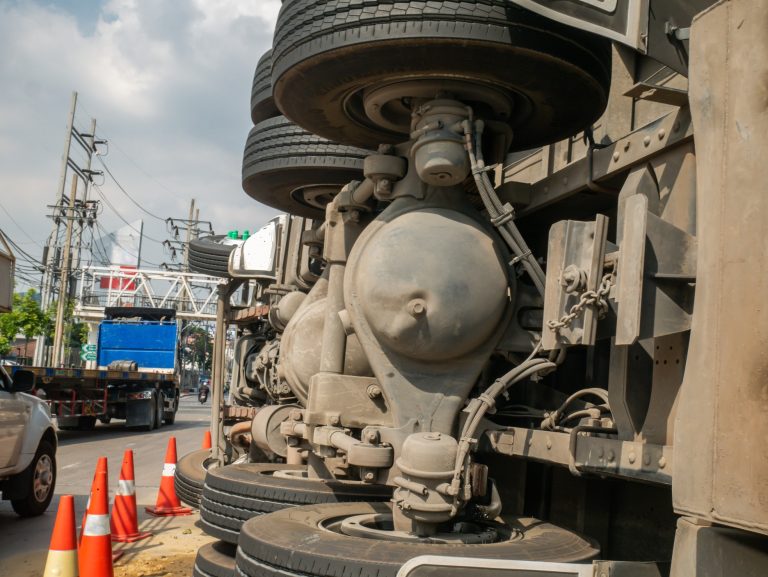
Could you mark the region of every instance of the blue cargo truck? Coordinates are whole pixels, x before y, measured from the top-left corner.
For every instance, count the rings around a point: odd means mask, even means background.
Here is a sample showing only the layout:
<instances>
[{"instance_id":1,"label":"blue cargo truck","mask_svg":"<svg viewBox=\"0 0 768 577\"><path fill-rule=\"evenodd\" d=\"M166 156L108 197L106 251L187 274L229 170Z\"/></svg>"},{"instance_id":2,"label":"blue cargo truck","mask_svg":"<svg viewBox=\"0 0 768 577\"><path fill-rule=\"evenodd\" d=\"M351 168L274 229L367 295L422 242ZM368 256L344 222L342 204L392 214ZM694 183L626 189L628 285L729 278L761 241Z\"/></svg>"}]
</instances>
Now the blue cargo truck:
<instances>
[{"instance_id":1,"label":"blue cargo truck","mask_svg":"<svg viewBox=\"0 0 768 577\"><path fill-rule=\"evenodd\" d=\"M97 369L84 369L41 367L24 367L35 373L35 388L38 395L46 399L50 406L52 415L56 417L59 429L68 430L92 430L98 421L108 423L113 419L124 419L127 426L149 430L174 422L179 402L178 327L173 309L158 309L123 307L108 307L105 311L105 319L100 323L97 344Z\"/></svg>"}]
</instances>

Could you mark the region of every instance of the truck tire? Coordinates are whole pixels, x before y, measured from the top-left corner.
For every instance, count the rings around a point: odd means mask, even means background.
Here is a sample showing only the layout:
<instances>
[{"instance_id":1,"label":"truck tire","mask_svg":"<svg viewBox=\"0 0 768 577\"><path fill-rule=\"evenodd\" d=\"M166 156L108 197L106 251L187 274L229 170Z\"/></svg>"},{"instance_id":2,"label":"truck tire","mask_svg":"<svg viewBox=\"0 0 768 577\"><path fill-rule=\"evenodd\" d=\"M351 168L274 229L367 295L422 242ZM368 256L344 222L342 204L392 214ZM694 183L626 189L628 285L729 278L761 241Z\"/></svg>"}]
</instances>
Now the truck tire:
<instances>
[{"instance_id":1,"label":"truck tire","mask_svg":"<svg viewBox=\"0 0 768 577\"><path fill-rule=\"evenodd\" d=\"M341 187L353 180L362 180L364 158L372 153L356 147L340 145L310 133L291 122L281 115L259 123L251 130L245 147L242 174L243 190L256 200L274 208L296 215L312 218L323 218L325 205Z\"/></svg>"},{"instance_id":2,"label":"truck tire","mask_svg":"<svg viewBox=\"0 0 768 577\"><path fill-rule=\"evenodd\" d=\"M33 460L24 472L20 473L18 479L14 479L14 484L19 483L23 492L27 494L23 498L11 499L12 508L19 516L26 517L38 516L46 511L54 495L56 479L56 463L55 448L49 441L41 440Z\"/></svg>"},{"instance_id":3,"label":"truck tire","mask_svg":"<svg viewBox=\"0 0 768 577\"><path fill-rule=\"evenodd\" d=\"M210 469L206 476L200 505L201 521L204 531L210 535L230 543L237 543L238 534L243 523L255 516L301 505L319 503L334 503L365 500L370 501L383 501L391 498L392 491L389 487L353 481L308 479L299 477L285 477L273 475L278 471L300 473L306 469L302 466L279 464L239 464Z\"/></svg>"},{"instance_id":4,"label":"truck tire","mask_svg":"<svg viewBox=\"0 0 768 577\"><path fill-rule=\"evenodd\" d=\"M511 530L495 523L484 524L496 526L503 537L499 542L482 544L406 542L391 541L346 535L333 529L336 520L359 515L391 515L391 504L358 502L313 505L278 512L248 521L242 526L236 560L237 573L246 577L306 577L336 575L353 575L357 577L395 577L403 564L415 556L426 555L565 562L579 562L595 558L600 551L589 540L575 533L545 522L532 519L524 520Z\"/></svg>"},{"instance_id":5,"label":"truck tire","mask_svg":"<svg viewBox=\"0 0 768 577\"><path fill-rule=\"evenodd\" d=\"M259 60L254 75L251 99L251 117L254 125L266 120L280 115L273 98L271 77L272 71L271 50L267 50Z\"/></svg>"},{"instance_id":6,"label":"truck tire","mask_svg":"<svg viewBox=\"0 0 768 577\"><path fill-rule=\"evenodd\" d=\"M149 405L149 422L141 428L147 431L151 431L158 427L157 420L157 397L155 392L152 392L148 405Z\"/></svg>"},{"instance_id":7,"label":"truck tire","mask_svg":"<svg viewBox=\"0 0 768 577\"><path fill-rule=\"evenodd\" d=\"M478 99L461 97L486 119L505 123L514 131L514 150L524 150L569 137L593 123L606 107L611 75L611 45L608 40L571 28L518 7L507 0L464 0L460 2L328 0L292 0L283 2L276 26L272 55L272 83L275 102L284 115L307 130L337 142L371 148L379 144L404 142L410 129L410 108L402 103L408 98L433 98L437 91L458 93L457 82L469 90L482 87L488 94ZM388 91L392 98L378 103L373 95ZM500 98L507 103L501 108L492 104Z\"/></svg>"},{"instance_id":8,"label":"truck tire","mask_svg":"<svg viewBox=\"0 0 768 577\"><path fill-rule=\"evenodd\" d=\"M191 506L199 508L202 494L204 481L207 469L206 462L210 455L210 449L201 449L189 453L180 458L177 463L175 474L175 487L177 494L181 500Z\"/></svg>"},{"instance_id":9,"label":"truck tire","mask_svg":"<svg viewBox=\"0 0 768 577\"><path fill-rule=\"evenodd\" d=\"M228 277L228 267L229 255L234 248L234 244L223 244L221 242L227 237L223 235L214 235L191 240L189 246L189 267L191 271L209 275L209 276Z\"/></svg>"},{"instance_id":10,"label":"truck tire","mask_svg":"<svg viewBox=\"0 0 768 577\"><path fill-rule=\"evenodd\" d=\"M235 563L236 545L219 541L204 545L198 550L192 572L193 577L233 577L235 573Z\"/></svg>"},{"instance_id":11,"label":"truck tire","mask_svg":"<svg viewBox=\"0 0 768 577\"><path fill-rule=\"evenodd\" d=\"M179 405L179 399L177 395L173 402L171 411L164 412L163 420L166 425L172 425L175 423L176 415Z\"/></svg>"}]
</instances>

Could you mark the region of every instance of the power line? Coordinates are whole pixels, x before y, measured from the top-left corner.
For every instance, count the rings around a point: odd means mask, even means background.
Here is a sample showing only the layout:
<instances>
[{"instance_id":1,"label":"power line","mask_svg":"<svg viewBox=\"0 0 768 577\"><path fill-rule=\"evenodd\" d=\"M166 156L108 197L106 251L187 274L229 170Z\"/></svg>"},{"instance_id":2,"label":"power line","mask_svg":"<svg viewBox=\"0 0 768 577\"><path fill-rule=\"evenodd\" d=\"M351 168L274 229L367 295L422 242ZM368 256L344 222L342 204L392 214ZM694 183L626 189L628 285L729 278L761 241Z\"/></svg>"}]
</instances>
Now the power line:
<instances>
[{"instance_id":1,"label":"power line","mask_svg":"<svg viewBox=\"0 0 768 577\"><path fill-rule=\"evenodd\" d=\"M104 132L101 126L98 131L103 138L109 141L110 145L115 147L125 158L147 178L153 181L167 192L179 199L185 198L177 192L172 190L157 178L144 169L141 165L132 158L125 150L121 148L117 142ZM87 114L92 115L86 106L81 103L79 104Z\"/></svg>"},{"instance_id":2,"label":"power line","mask_svg":"<svg viewBox=\"0 0 768 577\"><path fill-rule=\"evenodd\" d=\"M127 220L123 217L121 213L114 207L103 192L100 187L94 184L94 187L99 195L102 199L118 218L121 220L133 230L141 235L145 238L161 245L163 245L163 241L161 241L148 235L137 229Z\"/></svg>"},{"instance_id":3,"label":"power line","mask_svg":"<svg viewBox=\"0 0 768 577\"><path fill-rule=\"evenodd\" d=\"M138 262L141 257L128 249L118 242L116 237L110 240L110 241L119 247L131 256L136 257ZM113 236L102 227L100 223L97 222L97 227L108 236ZM153 266L159 267L160 265L156 263L151 262L144 258L144 262ZM106 248L105 250L105 256L106 254Z\"/></svg>"},{"instance_id":4,"label":"power line","mask_svg":"<svg viewBox=\"0 0 768 577\"><path fill-rule=\"evenodd\" d=\"M12 238L7 235L7 232L4 236L13 247L24 257L27 257L23 260L26 260L32 264L34 264L38 266L42 266L42 262L37 259L31 255L21 248L18 244L14 242Z\"/></svg>"},{"instance_id":5,"label":"power line","mask_svg":"<svg viewBox=\"0 0 768 577\"><path fill-rule=\"evenodd\" d=\"M43 248L41 244L33 239L21 226L14 218L8 210L0 202L0 208L24 235L31 241L41 248Z\"/></svg>"},{"instance_id":6,"label":"power line","mask_svg":"<svg viewBox=\"0 0 768 577\"><path fill-rule=\"evenodd\" d=\"M165 222L165 220L157 216L151 212L146 209L131 196L120 183L113 174L109 168L106 164L102 159L101 156L97 156L97 159L110 177L114 182L120 191L138 208L143 212L153 218L161 222Z\"/></svg>"}]
</instances>

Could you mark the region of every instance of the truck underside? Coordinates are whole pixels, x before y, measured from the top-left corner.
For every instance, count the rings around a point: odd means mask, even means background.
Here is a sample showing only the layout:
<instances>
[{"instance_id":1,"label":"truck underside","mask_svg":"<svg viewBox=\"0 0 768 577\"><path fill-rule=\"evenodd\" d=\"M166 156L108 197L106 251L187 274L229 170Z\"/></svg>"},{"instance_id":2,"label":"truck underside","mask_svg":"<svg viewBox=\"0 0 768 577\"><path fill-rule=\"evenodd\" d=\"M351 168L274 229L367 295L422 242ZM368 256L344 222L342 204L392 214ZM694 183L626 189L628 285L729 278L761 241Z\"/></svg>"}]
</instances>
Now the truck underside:
<instances>
[{"instance_id":1,"label":"truck underside","mask_svg":"<svg viewBox=\"0 0 768 577\"><path fill-rule=\"evenodd\" d=\"M768 460L758 441L768 437L763 298L768 258L765 241L766 198L768 8L755 0L691 3L652 3L643 47L611 44L592 27L571 28L546 16L568 10L520 2L536 14L504 2L428 3L371 3L376 9L355 11L356 2L284 1L271 50L261 61L254 77L253 121L243 164L243 187L253 198L295 214L278 223L272 272L257 277L248 263L248 241L229 263L233 276L259 279L269 316L241 323L232 388L237 404L256 408L253 419L233 426L228 440L244 452L243 463L225 465L218 429L201 511L209 533L239 546L236 563L240 575L490 575L763 576L768 570ZM252 510L233 528L224 495L247 501ZM268 488L284 496L267 511L251 497ZM307 167L307 147L325 145L325 167ZM222 373L214 368L214 403L221 402ZM299 265L325 263L318 275L298 274ZM574 2L573 14L610 3ZM276 166L286 149L294 155L291 168ZM330 485L339 497L316 497ZM650 4L627 2L619 10Z\"/></svg>"}]
</instances>

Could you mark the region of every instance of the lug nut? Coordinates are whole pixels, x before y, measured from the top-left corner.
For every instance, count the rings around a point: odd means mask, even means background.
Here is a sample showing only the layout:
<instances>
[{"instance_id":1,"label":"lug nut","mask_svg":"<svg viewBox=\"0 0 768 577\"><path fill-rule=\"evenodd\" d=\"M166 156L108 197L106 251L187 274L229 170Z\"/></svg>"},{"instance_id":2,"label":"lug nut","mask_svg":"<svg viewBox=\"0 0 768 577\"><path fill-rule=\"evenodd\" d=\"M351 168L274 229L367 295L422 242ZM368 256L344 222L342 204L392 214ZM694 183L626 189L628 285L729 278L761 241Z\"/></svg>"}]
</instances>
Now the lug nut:
<instances>
[{"instance_id":1,"label":"lug nut","mask_svg":"<svg viewBox=\"0 0 768 577\"><path fill-rule=\"evenodd\" d=\"M378 385L369 385L367 388L367 393L370 398L373 399L380 397L382 395L382 391Z\"/></svg>"}]
</instances>

